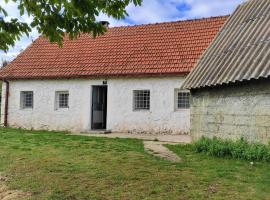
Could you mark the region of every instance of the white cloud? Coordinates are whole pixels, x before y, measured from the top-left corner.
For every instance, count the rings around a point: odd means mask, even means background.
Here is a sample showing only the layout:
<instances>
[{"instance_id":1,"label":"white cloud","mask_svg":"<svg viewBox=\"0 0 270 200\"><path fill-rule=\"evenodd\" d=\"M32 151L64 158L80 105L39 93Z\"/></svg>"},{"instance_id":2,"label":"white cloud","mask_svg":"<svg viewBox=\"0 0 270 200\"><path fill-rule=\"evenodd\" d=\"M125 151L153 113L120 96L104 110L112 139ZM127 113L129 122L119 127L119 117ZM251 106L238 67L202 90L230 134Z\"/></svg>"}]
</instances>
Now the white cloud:
<instances>
[{"instance_id":1,"label":"white cloud","mask_svg":"<svg viewBox=\"0 0 270 200\"><path fill-rule=\"evenodd\" d=\"M154 23L159 22L170 21L208 17L212 16L225 15L229 14L233 12L237 6L247 0L144 0L142 7L136 7L133 5L128 6L127 10L130 16L125 20L130 23L139 24Z\"/></svg>"},{"instance_id":2,"label":"white cloud","mask_svg":"<svg viewBox=\"0 0 270 200\"><path fill-rule=\"evenodd\" d=\"M128 18L132 21L139 24L144 23L152 23L166 21L171 20L177 16L181 16L181 14L177 8L176 7L175 0L166 1L152 0L144 0L143 3L142 7L136 7L133 5L129 6L127 9L129 16Z\"/></svg>"},{"instance_id":3,"label":"white cloud","mask_svg":"<svg viewBox=\"0 0 270 200\"><path fill-rule=\"evenodd\" d=\"M129 5L127 8L129 15L125 20L116 20L108 17L102 14L98 17L98 20L107 20L110 22L110 26L122 26L136 24L140 24L161 22L197 18L213 16L224 15L232 13L235 7L246 0L144 0L142 7L136 7L133 5ZM10 50L7 54L0 51L0 62L4 59L12 60L21 50L26 48L30 44L33 39L37 38L38 34L35 29L31 34L32 38L22 37L20 41L16 42L15 47L10 49ZM22 16L18 12L16 3L10 1L7 5L1 0L0 6L4 7L8 12L11 17L16 17L25 22L31 22L31 18L26 15Z\"/></svg>"},{"instance_id":4,"label":"white cloud","mask_svg":"<svg viewBox=\"0 0 270 200\"><path fill-rule=\"evenodd\" d=\"M206 17L210 16L225 15L232 13L232 12L237 6L238 5L245 1L245 0L199 0L186 0L187 3L192 6L192 9L190 11L186 12L186 16L189 18Z\"/></svg>"}]
</instances>

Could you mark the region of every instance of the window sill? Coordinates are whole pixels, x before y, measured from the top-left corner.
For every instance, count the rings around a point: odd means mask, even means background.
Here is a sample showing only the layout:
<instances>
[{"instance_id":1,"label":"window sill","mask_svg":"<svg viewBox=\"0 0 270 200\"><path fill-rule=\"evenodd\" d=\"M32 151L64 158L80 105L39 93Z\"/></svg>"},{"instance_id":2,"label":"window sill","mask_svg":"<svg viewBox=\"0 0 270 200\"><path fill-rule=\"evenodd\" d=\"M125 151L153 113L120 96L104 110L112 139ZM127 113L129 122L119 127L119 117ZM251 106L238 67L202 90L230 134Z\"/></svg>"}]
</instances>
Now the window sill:
<instances>
[{"instance_id":1,"label":"window sill","mask_svg":"<svg viewBox=\"0 0 270 200\"><path fill-rule=\"evenodd\" d=\"M56 108L55 111L65 111L69 110L69 107L65 108Z\"/></svg>"},{"instance_id":2,"label":"window sill","mask_svg":"<svg viewBox=\"0 0 270 200\"><path fill-rule=\"evenodd\" d=\"M133 112L152 112L149 110L142 109L140 110L133 110Z\"/></svg>"},{"instance_id":3,"label":"window sill","mask_svg":"<svg viewBox=\"0 0 270 200\"><path fill-rule=\"evenodd\" d=\"M178 108L180 109L175 109L175 113L176 112L189 111L191 109L189 108Z\"/></svg>"},{"instance_id":4,"label":"window sill","mask_svg":"<svg viewBox=\"0 0 270 200\"><path fill-rule=\"evenodd\" d=\"M33 111L33 108L20 108L20 110L25 111Z\"/></svg>"}]
</instances>

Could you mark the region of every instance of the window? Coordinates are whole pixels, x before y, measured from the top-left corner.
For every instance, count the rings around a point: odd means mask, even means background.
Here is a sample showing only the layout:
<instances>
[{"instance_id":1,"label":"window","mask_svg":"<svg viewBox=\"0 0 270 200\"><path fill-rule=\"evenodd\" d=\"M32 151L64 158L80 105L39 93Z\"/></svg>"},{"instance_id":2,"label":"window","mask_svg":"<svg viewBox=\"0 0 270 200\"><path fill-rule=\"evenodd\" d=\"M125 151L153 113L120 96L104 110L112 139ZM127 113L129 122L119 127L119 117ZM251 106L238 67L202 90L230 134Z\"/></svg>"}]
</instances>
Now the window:
<instances>
[{"instance_id":1,"label":"window","mask_svg":"<svg viewBox=\"0 0 270 200\"><path fill-rule=\"evenodd\" d=\"M150 90L134 90L133 93L133 102L134 110L150 110Z\"/></svg>"},{"instance_id":2,"label":"window","mask_svg":"<svg viewBox=\"0 0 270 200\"><path fill-rule=\"evenodd\" d=\"M22 91L21 94L20 99L21 103L21 107L22 109L33 108L33 91Z\"/></svg>"},{"instance_id":3,"label":"window","mask_svg":"<svg viewBox=\"0 0 270 200\"><path fill-rule=\"evenodd\" d=\"M176 90L176 109L186 109L190 108L190 93L188 91L182 90Z\"/></svg>"},{"instance_id":4,"label":"window","mask_svg":"<svg viewBox=\"0 0 270 200\"><path fill-rule=\"evenodd\" d=\"M67 91L62 91L60 92L56 92L56 109L63 108L69 108L69 92Z\"/></svg>"}]
</instances>

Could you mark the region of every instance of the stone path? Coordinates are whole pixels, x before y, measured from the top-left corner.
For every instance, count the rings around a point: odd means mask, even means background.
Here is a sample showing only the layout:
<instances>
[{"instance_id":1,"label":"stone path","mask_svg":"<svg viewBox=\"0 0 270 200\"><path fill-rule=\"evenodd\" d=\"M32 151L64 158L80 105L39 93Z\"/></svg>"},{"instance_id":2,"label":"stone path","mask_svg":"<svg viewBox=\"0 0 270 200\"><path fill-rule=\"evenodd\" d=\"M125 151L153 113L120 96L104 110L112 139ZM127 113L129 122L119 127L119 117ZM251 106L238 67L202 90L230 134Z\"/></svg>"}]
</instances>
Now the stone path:
<instances>
[{"instance_id":1,"label":"stone path","mask_svg":"<svg viewBox=\"0 0 270 200\"><path fill-rule=\"evenodd\" d=\"M97 132L92 132L90 133L73 133L71 134L78 135L90 136L99 137L118 138L129 138L140 139L146 141L157 141L162 142L181 143L190 143L192 142L192 138L188 135L159 135L141 134L123 133L113 133L105 134Z\"/></svg>"},{"instance_id":2,"label":"stone path","mask_svg":"<svg viewBox=\"0 0 270 200\"><path fill-rule=\"evenodd\" d=\"M118 138L129 138L140 139L144 141L144 146L146 151L154 155L162 158L168 160L175 162L180 162L181 158L164 146L164 144L187 144L192 142L192 140L190 136L186 135L151 135L141 134L121 133L112 133L108 134L98 133L81 133L79 134L75 133L75 135L82 135L96 137Z\"/></svg>"},{"instance_id":3,"label":"stone path","mask_svg":"<svg viewBox=\"0 0 270 200\"><path fill-rule=\"evenodd\" d=\"M30 195L21 191L15 190L9 190L5 183L7 181L7 177L1 175L1 172L0 175L0 200L20 200L27 197L28 196Z\"/></svg>"},{"instance_id":4,"label":"stone path","mask_svg":"<svg viewBox=\"0 0 270 200\"><path fill-rule=\"evenodd\" d=\"M173 152L169 150L169 149L164 146L164 144L169 144L171 143L164 142L146 141L144 141L144 145L145 149L148 153L150 153L154 155L162 158L168 160L175 162L180 162L181 160L181 158ZM177 143L172 143L175 144Z\"/></svg>"}]
</instances>

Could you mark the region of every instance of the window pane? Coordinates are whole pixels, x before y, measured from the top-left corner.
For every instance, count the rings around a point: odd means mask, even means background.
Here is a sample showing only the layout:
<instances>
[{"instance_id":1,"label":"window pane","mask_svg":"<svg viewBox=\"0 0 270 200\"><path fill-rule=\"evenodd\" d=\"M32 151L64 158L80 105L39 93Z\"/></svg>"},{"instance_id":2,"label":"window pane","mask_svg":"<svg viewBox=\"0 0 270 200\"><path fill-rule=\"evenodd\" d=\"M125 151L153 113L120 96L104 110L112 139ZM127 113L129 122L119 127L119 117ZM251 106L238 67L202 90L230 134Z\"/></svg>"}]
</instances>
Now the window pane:
<instances>
[{"instance_id":1,"label":"window pane","mask_svg":"<svg viewBox=\"0 0 270 200\"><path fill-rule=\"evenodd\" d=\"M190 108L190 93L188 92L178 92L177 95L177 108L180 109L185 109Z\"/></svg>"},{"instance_id":2,"label":"window pane","mask_svg":"<svg viewBox=\"0 0 270 200\"><path fill-rule=\"evenodd\" d=\"M21 92L21 102L22 108L33 108L33 91L25 91Z\"/></svg>"},{"instance_id":3,"label":"window pane","mask_svg":"<svg viewBox=\"0 0 270 200\"><path fill-rule=\"evenodd\" d=\"M133 96L134 94L134 100L133 98L134 104L134 110L149 110L150 108L150 91L148 90L135 90Z\"/></svg>"},{"instance_id":4,"label":"window pane","mask_svg":"<svg viewBox=\"0 0 270 200\"><path fill-rule=\"evenodd\" d=\"M57 92L56 94L57 98L57 102L55 103L57 103L57 107L60 108L68 108L69 106L69 93L67 92Z\"/></svg>"}]
</instances>

